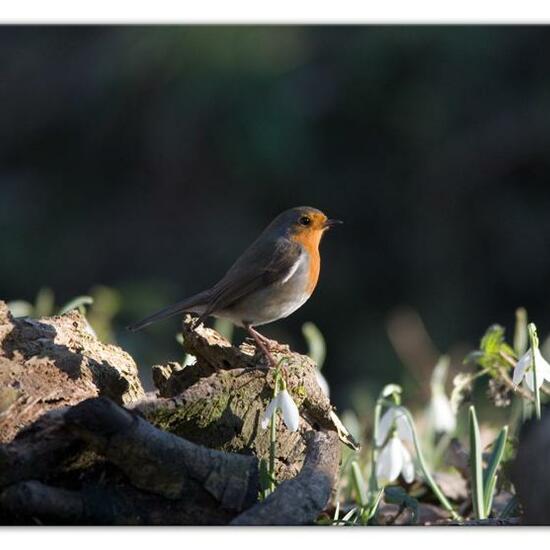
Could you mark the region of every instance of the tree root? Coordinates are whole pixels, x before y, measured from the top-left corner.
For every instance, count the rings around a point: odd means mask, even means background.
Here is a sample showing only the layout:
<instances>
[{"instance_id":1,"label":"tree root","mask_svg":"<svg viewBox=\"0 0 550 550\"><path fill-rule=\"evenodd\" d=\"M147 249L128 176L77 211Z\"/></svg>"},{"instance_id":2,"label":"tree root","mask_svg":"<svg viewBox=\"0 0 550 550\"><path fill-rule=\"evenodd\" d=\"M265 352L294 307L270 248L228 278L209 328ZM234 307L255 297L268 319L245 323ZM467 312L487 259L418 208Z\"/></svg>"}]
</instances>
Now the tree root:
<instances>
[{"instance_id":1,"label":"tree root","mask_svg":"<svg viewBox=\"0 0 550 550\"><path fill-rule=\"evenodd\" d=\"M0 445L0 524L221 524L305 524L314 522L327 503L334 485L340 457L339 435L345 438L329 401L316 382L315 367L308 358L291 352L287 347L272 343L272 353L286 361L290 390L301 411L299 432L289 432L281 421L277 427L276 476L280 485L265 501L259 502L259 459L268 457L269 433L258 425L273 392L273 372L264 370L263 359L249 343L235 348L213 330L195 326L190 318L183 325L186 349L197 357L197 364L183 369L173 364L153 369L159 395L144 396L132 358L114 346L104 347L87 329L86 321L77 313L36 321L11 319L0 302L0 311L5 311L0 330L0 396L9 396L0 412L0 425L7 428L1 435L5 443ZM34 365L40 366L35 385L23 376ZM58 388L59 401L47 399L54 386ZM10 370L1 369L9 361Z\"/></svg>"}]
</instances>

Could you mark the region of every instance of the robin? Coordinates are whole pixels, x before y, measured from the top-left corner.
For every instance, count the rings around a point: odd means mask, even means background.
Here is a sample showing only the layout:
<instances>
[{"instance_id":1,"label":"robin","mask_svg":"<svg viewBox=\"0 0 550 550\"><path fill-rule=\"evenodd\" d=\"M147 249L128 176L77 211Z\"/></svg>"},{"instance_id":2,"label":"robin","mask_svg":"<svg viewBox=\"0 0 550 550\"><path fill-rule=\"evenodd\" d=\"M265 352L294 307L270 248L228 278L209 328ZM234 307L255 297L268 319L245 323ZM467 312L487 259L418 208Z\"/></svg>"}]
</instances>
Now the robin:
<instances>
[{"instance_id":1,"label":"robin","mask_svg":"<svg viewBox=\"0 0 550 550\"><path fill-rule=\"evenodd\" d=\"M131 331L137 331L153 323L180 313L193 313L199 316L198 323L202 322L209 316L226 319L245 329L265 355L272 367L275 362L267 347L270 341L253 328L287 317L300 307L310 298L317 284L320 270L319 244L325 231L342 221L328 219L324 213L312 207L296 207L279 214L263 232L238 259L219 282L212 287L191 297L163 309L128 327Z\"/></svg>"}]
</instances>

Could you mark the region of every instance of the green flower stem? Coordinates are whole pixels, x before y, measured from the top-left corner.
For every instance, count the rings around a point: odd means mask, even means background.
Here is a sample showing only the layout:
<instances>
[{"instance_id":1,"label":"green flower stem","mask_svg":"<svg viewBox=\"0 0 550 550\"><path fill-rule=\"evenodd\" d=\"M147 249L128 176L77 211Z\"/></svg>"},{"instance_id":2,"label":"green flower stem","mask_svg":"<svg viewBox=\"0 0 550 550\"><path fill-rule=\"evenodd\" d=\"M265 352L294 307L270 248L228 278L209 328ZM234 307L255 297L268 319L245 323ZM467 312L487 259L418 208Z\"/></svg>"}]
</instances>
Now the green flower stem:
<instances>
[{"instance_id":1,"label":"green flower stem","mask_svg":"<svg viewBox=\"0 0 550 550\"><path fill-rule=\"evenodd\" d=\"M379 491L378 481L376 475L376 466L379 446L377 444L379 429L379 425L382 408L383 406L392 407L400 404L401 400L400 394L401 389L398 385L390 384L384 387L376 403L374 412L373 433L373 440L371 454L371 474L369 480L369 491L374 494ZM395 426L391 432L395 431Z\"/></svg>"},{"instance_id":2,"label":"green flower stem","mask_svg":"<svg viewBox=\"0 0 550 550\"><path fill-rule=\"evenodd\" d=\"M514 334L513 343L514 350L518 358L522 356L525 352L527 348L527 313L525 308L521 307L516 310L516 321Z\"/></svg>"},{"instance_id":3,"label":"green flower stem","mask_svg":"<svg viewBox=\"0 0 550 550\"><path fill-rule=\"evenodd\" d=\"M272 415L270 426L270 444L269 465L270 485L269 489L272 493L275 489L275 462L276 440L276 417L277 411L275 410Z\"/></svg>"},{"instance_id":4,"label":"green flower stem","mask_svg":"<svg viewBox=\"0 0 550 550\"><path fill-rule=\"evenodd\" d=\"M533 383L534 387L535 409L537 420L541 420L541 411L540 390L537 381L537 373L535 359L535 352L538 348L539 343L536 330L534 323L529 323L528 328L529 337L531 350L531 367L533 370Z\"/></svg>"},{"instance_id":5,"label":"green flower stem","mask_svg":"<svg viewBox=\"0 0 550 550\"><path fill-rule=\"evenodd\" d=\"M269 488L270 493L274 492L276 488L275 483L275 457L277 437L276 427L277 409L276 407L272 414L270 425L270 441L269 462L268 466L270 479ZM282 381L284 387L285 385L284 380L281 379L280 371L278 367L275 373L274 389L273 394L273 400L279 392L279 386Z\"/></svg>"},{"instance_id":6,"label":"green flower stem","mask_svg":"<svg viewBox=\"0 0 550 550\"><path fill-rule=\"evenodd\" d=\"M375 406L374 415L373 435L373 439L371 451L371 471L369 481L369 489L371 493L377 492L379 490L378 483L376 475L376 466L378 454L377 442L379 429L379 425L383 400L378 399Z\"/></svg>"},{"instance_id":7,"label":"green flower stem","mask_svg":"<svg viewBox=\"0 0 550 550\"><path fill-rule=\"evenodd\" d=\"M402 409L409 423L413 437L413 442L417 457L418 463L428 484L442 505L451 515L454 521L462 521L461 516L455 511L434 480L426 464L419 442L414 422L411 414L406 408L402 407Z\"/></svg>"}]
</instances>

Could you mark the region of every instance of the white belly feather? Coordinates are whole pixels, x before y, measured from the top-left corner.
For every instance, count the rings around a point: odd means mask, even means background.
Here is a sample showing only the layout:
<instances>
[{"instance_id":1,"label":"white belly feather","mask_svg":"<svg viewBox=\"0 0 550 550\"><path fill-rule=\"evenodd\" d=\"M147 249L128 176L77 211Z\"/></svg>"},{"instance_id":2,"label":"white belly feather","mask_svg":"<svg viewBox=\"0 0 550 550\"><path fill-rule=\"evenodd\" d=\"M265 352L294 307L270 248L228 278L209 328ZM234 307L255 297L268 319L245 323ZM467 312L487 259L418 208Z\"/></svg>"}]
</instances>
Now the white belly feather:
<instances>
[{"instance_id":1,"label":"white belly feather","mask_svg":"<svg viewBox=\"0 0 550 550\"><path fill-rule=\"evenodd\" d=\"M307 254L303 253L280 281L253 293L230 308L220 312L215 316L228 319L234 323L241 326L245 323L249 323L254 326L263 325L288 316L304 304L312 294L307 291L309 280L309 259Z\"/></svg>"}]
</instances>

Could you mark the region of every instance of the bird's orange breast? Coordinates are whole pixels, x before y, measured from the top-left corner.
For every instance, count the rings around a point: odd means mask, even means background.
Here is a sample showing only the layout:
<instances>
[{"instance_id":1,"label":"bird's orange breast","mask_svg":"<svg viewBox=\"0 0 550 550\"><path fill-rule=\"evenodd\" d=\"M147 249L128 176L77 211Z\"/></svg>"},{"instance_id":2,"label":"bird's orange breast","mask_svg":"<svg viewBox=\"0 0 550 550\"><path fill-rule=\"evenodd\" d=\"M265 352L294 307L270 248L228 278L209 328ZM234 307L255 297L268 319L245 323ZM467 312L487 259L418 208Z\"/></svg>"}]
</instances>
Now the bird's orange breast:
<instances>
[{"instance_id":1,"label":"bird's orange breast","mask_svg":"<svg viewBox=\"0 0 550 550\"><path fill-rule=\"evenodd\" d=\"M319 246L322 235L322 231L304 231L295 234L291 238L296 242L302 245L304 249L308 254L309 258L309 272L308 283L305 291L310 295L314 290L318 281L320 270L320 261Z\"/></svg>"}]
</instances>

